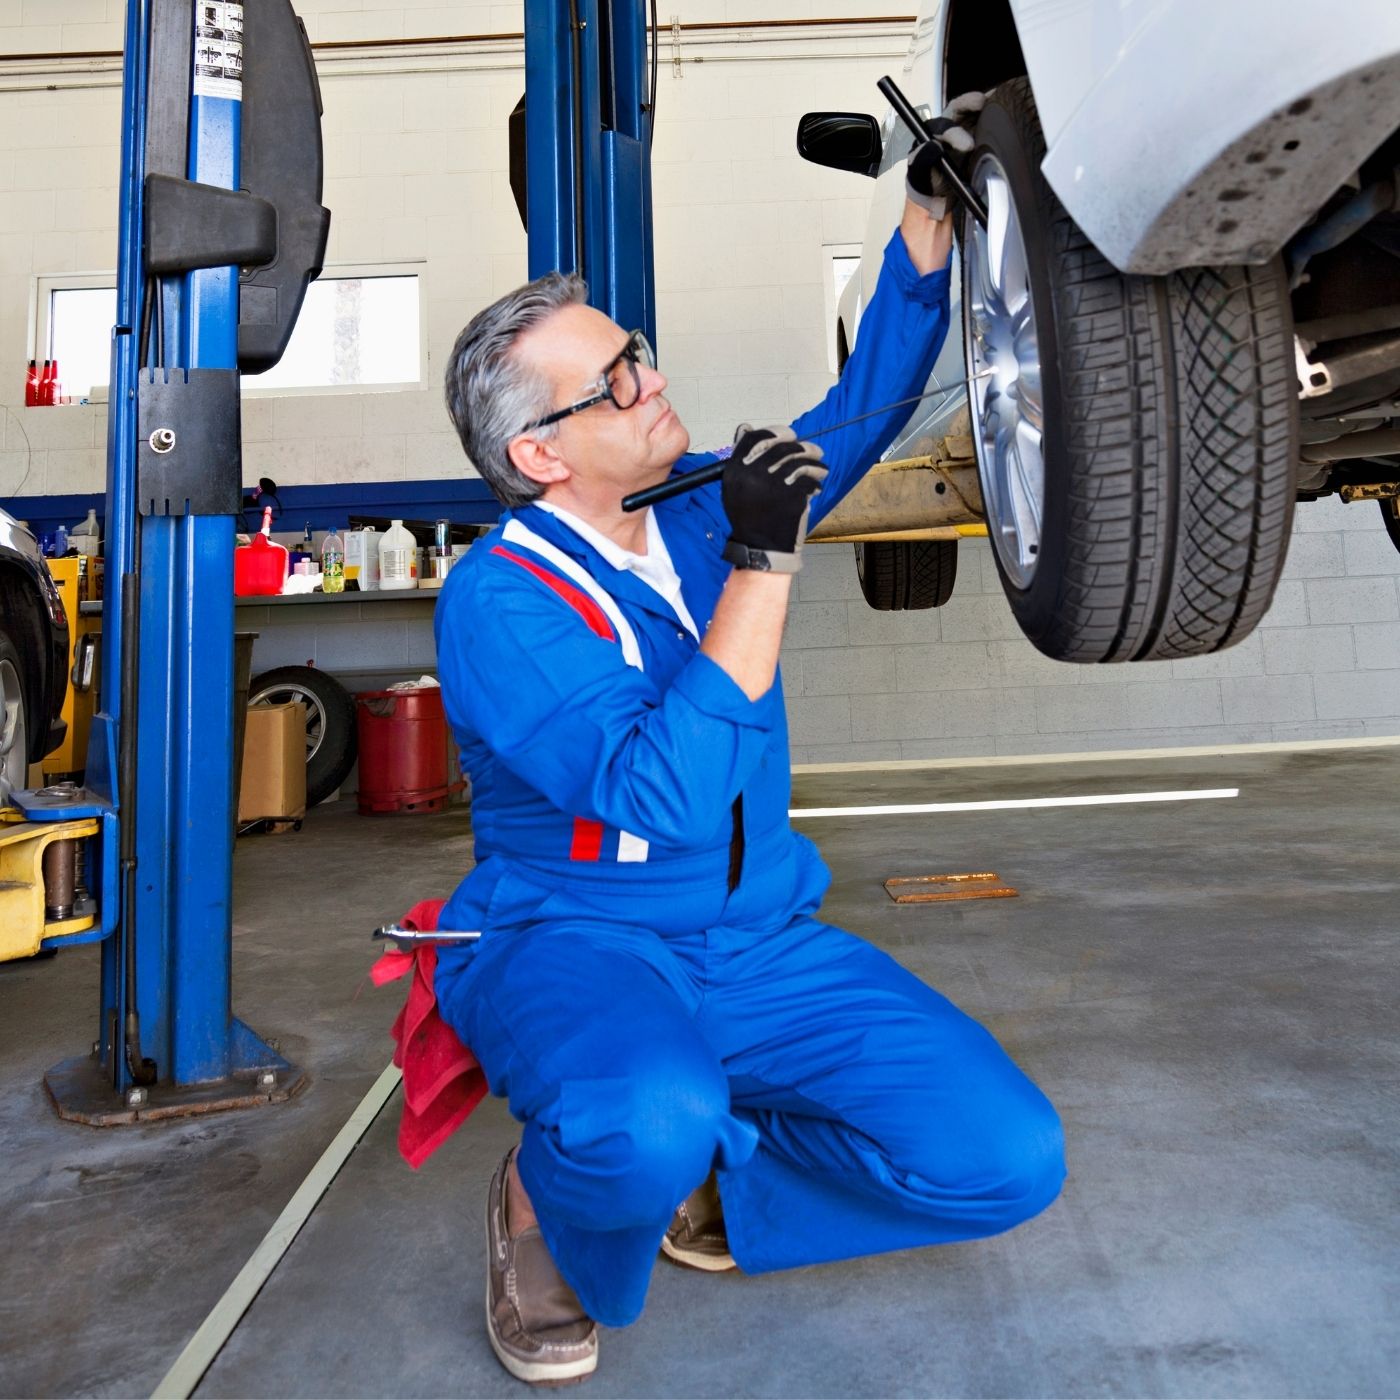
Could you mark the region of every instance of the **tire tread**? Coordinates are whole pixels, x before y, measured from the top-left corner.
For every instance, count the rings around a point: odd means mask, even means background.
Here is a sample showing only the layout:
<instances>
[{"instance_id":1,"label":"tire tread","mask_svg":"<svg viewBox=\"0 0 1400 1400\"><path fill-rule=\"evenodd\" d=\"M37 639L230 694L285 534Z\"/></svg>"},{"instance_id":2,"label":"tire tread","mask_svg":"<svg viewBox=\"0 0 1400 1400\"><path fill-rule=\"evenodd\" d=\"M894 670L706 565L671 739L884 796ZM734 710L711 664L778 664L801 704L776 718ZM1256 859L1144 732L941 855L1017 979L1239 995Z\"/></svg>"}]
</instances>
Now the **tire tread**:
<instances>
[{"instance_id":1,"label":"tire tread","mask_svg":"<svg viewBox=\"0 0 1400 1400\"><path fill-rule=\"evenodd\" d=\"M1124 275L1110 265L1075 225L1038 171L1045 147L1028 81L1017 78L996 91L1030 156L1036 204L1033 214L1047 234L1067 460L1066 546L1057 595L1044 623L1023 626L1038 649L1060 660L1091 662L1176 658L1214 652L1249 635L1272 599L1285 556L1296 487L1297 417L1291 374L1291 310L1281 265L1191 269L1163 279Z\"/></svg>"}]
</instances>

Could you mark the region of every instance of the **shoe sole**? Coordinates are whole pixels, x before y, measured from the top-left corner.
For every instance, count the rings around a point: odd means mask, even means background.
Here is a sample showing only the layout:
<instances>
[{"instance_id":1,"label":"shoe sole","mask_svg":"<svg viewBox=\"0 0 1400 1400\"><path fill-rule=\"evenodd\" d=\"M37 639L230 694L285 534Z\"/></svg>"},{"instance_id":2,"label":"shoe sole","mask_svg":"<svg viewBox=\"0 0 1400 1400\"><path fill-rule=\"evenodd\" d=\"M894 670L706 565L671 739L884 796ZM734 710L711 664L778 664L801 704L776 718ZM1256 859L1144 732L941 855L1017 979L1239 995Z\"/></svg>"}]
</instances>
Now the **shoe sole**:
<instances>
[{"instance_id":1,"label":"shoe sole","mask_svg":"<svg viewBox=\"0 0 1400 1400\"><path fill-rule=\"evenodd\" d=\"M669 1236L663 1236L661 1247L663 1254L684 1267L706 1272L724 1272L736 1269L737 1265L731 1254L715 1255L683 1250L673 1243Z\"/></svg>"},{"instance_id":2,"label":"shoe sole","mask_svg":"<svg viewBox=\"0 0 1400 1400\"><path fill-rule=\"evenodd\" d=\"M533 1385L548 1388L578 1383L594 1372L597 1365L597 1348L589 1355L570 1362L539 1361L517 1356L506 1348L497 1336L491 1302L491 1264L490 1243L492 1226L489 1193L488 1196L487 1219L487 1274L485 1296L486 1330L490 1345L500 1364L515 1378Z\"/></svg>"}]
</instances>

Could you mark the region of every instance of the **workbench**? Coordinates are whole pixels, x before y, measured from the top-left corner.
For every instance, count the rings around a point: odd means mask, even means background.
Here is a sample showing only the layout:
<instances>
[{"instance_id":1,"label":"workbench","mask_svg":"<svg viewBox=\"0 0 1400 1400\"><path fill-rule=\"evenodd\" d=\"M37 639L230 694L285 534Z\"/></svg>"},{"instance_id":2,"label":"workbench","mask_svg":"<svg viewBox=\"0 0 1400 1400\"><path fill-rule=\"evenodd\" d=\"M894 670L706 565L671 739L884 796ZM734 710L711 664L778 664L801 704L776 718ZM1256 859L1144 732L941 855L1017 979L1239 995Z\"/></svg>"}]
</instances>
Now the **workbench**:
<instances>
[{"instance_id":1,"label":"workbench","mask_svg":"<svg viewBox=\"0 0 1400 1400\"><path fill-rule=\"evenodd\" d=\"M436 672L436 655L432 626L438 589L244 597L235 598L235 631L255 631L253 675L281 666L313 665L338 679L351 691L380 688L394 682ZM100 613L102 602L81 604L81 614Z\"/></svg>"}]
</instances>

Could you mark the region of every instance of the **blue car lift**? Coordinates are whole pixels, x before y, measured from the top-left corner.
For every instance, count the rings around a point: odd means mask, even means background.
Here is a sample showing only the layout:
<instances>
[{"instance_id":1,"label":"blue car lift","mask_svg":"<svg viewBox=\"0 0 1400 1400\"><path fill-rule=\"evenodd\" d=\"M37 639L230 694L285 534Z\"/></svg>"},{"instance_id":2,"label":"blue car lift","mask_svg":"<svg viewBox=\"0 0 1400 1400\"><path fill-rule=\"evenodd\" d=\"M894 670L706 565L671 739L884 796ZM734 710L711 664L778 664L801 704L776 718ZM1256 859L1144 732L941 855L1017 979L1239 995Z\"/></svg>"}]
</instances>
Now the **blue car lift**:
<instances>
[{"instance_id":1,"label":"blue car lift","mask_svg":"<svg viewBox=\"0 0 1400 1400\"><path fill-rule=\"evenodd\" d=\"M102 941L101 1006L93 1050L50 1069L44 1083L62 1118L111 1126L286 1100L305 1076L231 1013L232 856L236 794L233 754L233 548L241 497L240 372L265 369L281 358L309 281L321 271L330 216L321 206L320 102L309 44L288 0L206 4L204 0L128 0L125 52L117 326L113 334L101 692L82 790L18 793L16 801L34 823L96 819L99 833L86 842L85 874L100 911L91 931L45 941L45 948ZM578 269L588 279L592 304L655 338L645 0L526 0L529 274Z\"/></svg>"},{"instance_id":2,"label":"blue car lift","mask_svg":"<svg viewBox=\"0 0 1400 1400\"><path fill-rule=\"evenodd\" d=\"M589 285L589 301L627 329L641 329L656 343L651 184L651 146L657 64L654 6L649 59L645 0L525 0L527 233L530 278L555 270L580 272Z\"/></svg>"}]
</instances>

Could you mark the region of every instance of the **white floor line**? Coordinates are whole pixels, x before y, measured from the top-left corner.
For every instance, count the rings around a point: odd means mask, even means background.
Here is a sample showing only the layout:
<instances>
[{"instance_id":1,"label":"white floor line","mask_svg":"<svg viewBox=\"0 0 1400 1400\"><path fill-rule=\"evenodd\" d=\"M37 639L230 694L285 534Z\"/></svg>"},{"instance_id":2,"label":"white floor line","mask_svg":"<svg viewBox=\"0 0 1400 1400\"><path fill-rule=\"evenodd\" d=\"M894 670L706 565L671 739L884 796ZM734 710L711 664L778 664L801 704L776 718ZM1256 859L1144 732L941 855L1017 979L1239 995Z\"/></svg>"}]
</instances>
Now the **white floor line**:
<instances>
[{"instance_id":1,"label":"white floor line","mask_svg":"<svg viewBox=\"0 0 1400 1400\"><path fill-rule=\"evenodd\" d=\"M1149 748L1130 750L1105 749L1085 751L924 759L901 759L792 765L794 775L1001 767L1153 760L1169 760L1224 756L1253 756L1266 754L1395 747L1400 745L1400 736L1372 736L1355 738Z\"/></svg>"},{"instance_id":2,"label":"white floor line","mask_svg":"<svg viewBox=\"0 0 1400 1400\"><path fill-rule=\"evenodd\" d=\"M793 818L848 816L886 816L957 812L1178 802L1235 798L1239 795L1239 788L1207 789L985 801L790 809L789 816Z\"/></svg>"},{"instance_id":3,"label":"white floor line","mask_svg":"<svg viewBox=\"0 0 1400 1400\"><path fill-rule=\"evenodd\" d=\"M188 1400L324 1194L400 1082L401 1071L391 1064L383 1071L303 1181L245 1265L201 1325L153 1393L152 1400Z\"/></svg>"}]
</instances>

